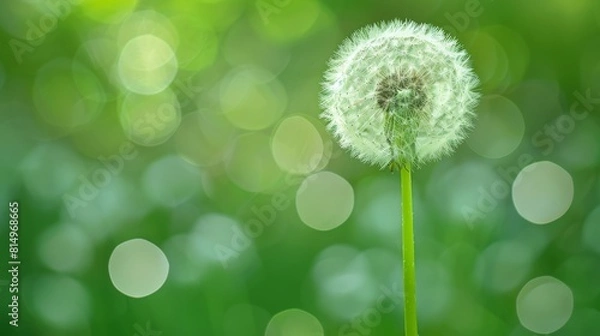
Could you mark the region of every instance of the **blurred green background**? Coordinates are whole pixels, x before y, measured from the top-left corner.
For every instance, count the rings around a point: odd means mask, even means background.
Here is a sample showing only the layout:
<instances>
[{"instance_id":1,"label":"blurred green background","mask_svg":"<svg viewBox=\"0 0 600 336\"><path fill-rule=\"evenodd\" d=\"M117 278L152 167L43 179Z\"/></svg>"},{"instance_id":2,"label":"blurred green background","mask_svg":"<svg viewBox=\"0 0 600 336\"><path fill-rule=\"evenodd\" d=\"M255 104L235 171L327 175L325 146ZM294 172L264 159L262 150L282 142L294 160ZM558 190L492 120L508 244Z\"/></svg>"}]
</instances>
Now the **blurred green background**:
<instances>
[{"instance_id":1,"label":"blurred green background","mask_svg":"<svg viewBox=\"0 0 600 336\"><path fill-rule=\"evenodd\" d=\"M468 141L452 156L414 173L419 322L421 335L600 335L600 117L600 3L592 0L498 1L219 0L182 1L104 0L20 0L0 3L0 199L19 202L19 328L8 326L9 274L1 267L2 335L209 335L213 336L402 335L399 187L398 175L362 164L339 149L318 118L320 82L330 56L345 37L364 25L392 19L408 19L442 27L468 50L482 83L478 122ZM8 265L8 239L0 244L3 265ZM8 238L8 205L0 232Z\"/></svg>"}]
</instances>

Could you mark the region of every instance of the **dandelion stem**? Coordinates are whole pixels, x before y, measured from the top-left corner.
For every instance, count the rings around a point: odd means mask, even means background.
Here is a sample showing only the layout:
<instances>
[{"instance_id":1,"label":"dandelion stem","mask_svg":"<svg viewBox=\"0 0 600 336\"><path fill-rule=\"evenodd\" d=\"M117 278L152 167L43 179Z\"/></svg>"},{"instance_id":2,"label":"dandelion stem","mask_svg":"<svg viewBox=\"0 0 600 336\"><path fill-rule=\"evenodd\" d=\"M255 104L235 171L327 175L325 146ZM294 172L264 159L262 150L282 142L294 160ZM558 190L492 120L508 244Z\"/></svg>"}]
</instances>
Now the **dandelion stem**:
<instances>
[{"instance_id":1,"label":"dandelion stem","mask_svg":"<svg viewBox=\"0 0 600 336\"><path fill-rule=\"evenodd\" d=\"M417 336L416 286L415 265L414 239L413 218L412 185L411 170L411 166L405 163L402 167L400 173L401 183L402 228L402 248L403 264L404 286L404 306L405 328L405 336Z\"/></svg>"}]
</instances>

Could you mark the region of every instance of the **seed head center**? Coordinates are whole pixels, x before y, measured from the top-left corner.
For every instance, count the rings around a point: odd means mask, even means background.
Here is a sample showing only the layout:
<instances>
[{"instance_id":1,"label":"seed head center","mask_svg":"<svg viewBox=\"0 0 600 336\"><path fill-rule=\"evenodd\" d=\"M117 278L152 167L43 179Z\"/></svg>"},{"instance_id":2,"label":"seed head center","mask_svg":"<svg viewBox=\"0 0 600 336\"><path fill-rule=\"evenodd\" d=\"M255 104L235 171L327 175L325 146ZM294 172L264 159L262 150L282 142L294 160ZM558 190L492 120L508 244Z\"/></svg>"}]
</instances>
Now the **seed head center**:
<instances>
[{"instance_id":1,"label":"seed head center","mask_svg":"<svg viewBox=\"0 0 600 336\"><path fill-rule=\"evenodd\" d=\"M415 113L421 109L425 105L426 99L423 86L423 82L420 76L413 74L407 74L395 73L385 76L377 85L376 92L377 102L378 106L386 112L398 114L400 116Z\"/></svg>"}]
</instances>

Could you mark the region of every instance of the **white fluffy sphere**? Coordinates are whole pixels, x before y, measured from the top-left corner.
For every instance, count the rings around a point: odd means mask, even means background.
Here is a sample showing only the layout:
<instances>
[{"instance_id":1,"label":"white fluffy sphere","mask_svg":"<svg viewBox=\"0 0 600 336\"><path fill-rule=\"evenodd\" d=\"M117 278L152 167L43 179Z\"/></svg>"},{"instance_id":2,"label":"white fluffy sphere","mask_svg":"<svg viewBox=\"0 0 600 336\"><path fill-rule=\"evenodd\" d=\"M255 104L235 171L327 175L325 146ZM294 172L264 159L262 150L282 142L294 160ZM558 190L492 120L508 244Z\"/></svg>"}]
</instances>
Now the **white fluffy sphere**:
<instances>
[{"instance_id":1,"label":"white fluffy sphere","mask_svg":"<svg viewBox=\"0 0 600 336\"><path fill-rule=\"evenodd\" d=\"M480 97L475 90L479 82L469 63L469 56L456 41L445 34L441 29L425 24L418 24L408 21L393 21L364 27L344 41L330 61L330 66L325 75L321 99L321 105L324 111L321 115L328 123L328 127L338 139L341 147L349 149L353 155L364 162L384 167L391 165L405 165L418 166L452 152L464 139L474 117L474 109Z\"/></svg>"}]
</instances>

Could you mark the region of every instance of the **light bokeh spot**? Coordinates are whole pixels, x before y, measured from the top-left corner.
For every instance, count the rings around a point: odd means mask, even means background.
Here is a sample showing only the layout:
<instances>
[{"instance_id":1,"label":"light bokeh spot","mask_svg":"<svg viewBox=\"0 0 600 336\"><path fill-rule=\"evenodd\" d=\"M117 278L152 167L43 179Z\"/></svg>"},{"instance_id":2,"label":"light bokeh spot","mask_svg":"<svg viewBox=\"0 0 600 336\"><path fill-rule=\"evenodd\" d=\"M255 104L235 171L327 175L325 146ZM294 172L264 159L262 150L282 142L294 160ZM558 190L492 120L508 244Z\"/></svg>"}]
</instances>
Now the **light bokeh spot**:
<instances>
[{"instance_id":1,"label":"light bokeh spot","mask_svg":"<svg viewBox=\"0 0 600 336\"><path fill-rule=\"evenodd\" d=\"M253 238L257 236L254 230L256 228L247 224L243 225L232 218L223 214L215 213L210 213L199 217L194 226L191 237L192 243L190 255L201 268L205 268L215 266L220 269L224 269L244 267L255 267L257 260Z\"/></svg>"},{"instance_id":2,"label":"light bokeh spot","mask_svg":"<svg viewBox=\"0 0 600 336\"><path fill-rule=\"evenodd\" d=\"M195 248L194 244L196 243L189 234L176 234L167 239L162 246L162 248L170 263L169 276L169 280L179 285L197 285L201 280L203 276L207 275L206 269L199 266L192 254Z\"/></svg>"},{"instance_id":3,"label":"light bokeh spot","mask_svg":"<svg viewBox=\"0 0 600 336\"><path fill-rule=\"evenodd\" d=\"M187 161L195 165L202 166L208 166L216 164L224 158L226 148L232 142L234 130L232 126L226 121L222 115L214 113L213 111L202 109L197 112L187 113L183 118L181 124L174 137L177 152Z\"/></svg>"},{"instance_id":4,"label":"light bokeh spot","mask_svg":"<svg viewBox=\"0 0 600 336\"><path fill-rule=\"evenodd\" d=\"M143 239L133 239L124 242L117 246L113 251L110 257L108 267L109 275L112 282L116 289L128 296L135 298L140 298L152 294L162 287L166 280L169 272L169 263L165 255L162 250L152 243Z\"/></svg>"},{"instance_id":5,"label":"light bokeh spot","mask_svg":"<svg viewBox=\"0 0 600 336\"><path fill-rule=\"evenodd\" d=\"M274 133L271 145L274 158L279 167L290 173L299 174L307 174L313 172L318 166L322 159L324 152L324 148L323 141L319 133L312 123L302 116L292 116L281 122Z\"/></svg>"},{"instance_id":6,"label":"light bokeh spot","mask_svg":"<svg viewBox=\"0 0 600 336\"><path fill-rule=\"evenodd\" d=\"M512 187L512 195L514 204L517 211L522 217L531 222L537 224L546 224L556 220L563 216L570 207L574 196L574 185L571 175L561 167L556 164L549 161L541 161L529 165L522 170L517 176Z\"/></svg>"},{"instance_id":7,"label":"light bokeh spot","mask_svg":"<svg viewBox=\"0 0 600 336\"><path fill-rule=\"evenodd\" d=\"M178 71L178 64L173 50L170 45L160 38L151 34L145 34L132 39L123 47L118 63L118 71L120 80L124 87L132 92L140 94L149 95L159 93L165 89L170 85Z\"/></svg>"},{"instance_id":8,"label":"light bokeh spot","mask_svg":"<svg viewBox=\"0 0 600 336\"><path fill-rule=\"evenodd\" d=\"M160 205L168 207L174 207L186 201L198 193L201 186L201 175L198 169L177 156L172 155L160 159L151 164L142 176L142 183L143 189L151 200Z\"/></svg>"},{"instance_id":9,"label":"light bokeh spot","mask_svg":"<svg viewBox=\"0 0 600 336\"><path fill-rule=\"evenodd\" d=\"M324 336L324 328L316 317L309 313L299 309L290 309L281 312L275 315L268 324L265 332L265 336Z\"/></svg>"},{"instance_id":10,"label":"light bokeh spot","mask_svg":"<svg viewBox=\"0 0 600 336\"><path fill-rule=\"evenodd\" d=\"M43 66L36 76L33 88L33 100L37 112L46 123L62 129L69 130L89 122L96 117L103 107L106 99L106 95L104 89L93 72L81 64L65 59L58 59Z\"/></svg>"},{"instance_id":11,"label":"light bokeh spot","mask_svg":"<svg viewBox=\"0 0 600 336\"><path fill-rule=\"evenodd\" d=\"M263 191L274 186L282 173L275 162L270 149L268 137L260 133L250 133L242 135L235 139L231 148L229 156L226 160L226 171L229 178L237 185L241 188L247 191L254 192Z\"/></svg>"},{"instance_id":12,"label":"light bokeh spot","mask_svg":"<svg viewBox=\"0 0 600 336\"><path fill-rule=\"evenodd\" d=\"M386 281L385 277L395 270L386 254L379 253L372 251L361 253L353 246L345 245L334 245L328 247L319 254L312 269L312 277L317 290L315 294L317 303L320 309L329 315L339 319L350 319L361 314L370 307L379 294L377 286L379 281ZM385 267L384 275L379 279L371 274L373 268L370 261L375 256L377 261Z\"/></svg>"},{"instance_id":13,"label":"light bokeh spot","mask_svg":"<svg viewBox=\"0 0 600 336\"><path fill-rule=\"evenodd\" d=\"M25 157L21 163L21 171L23 182L29 193L37 199L42 199L46 201L54 201L66 196L79 196L73 188L75 186L79 186L85 178L85 168L79 157L73 152L60 145L53 143L47 143L36 147Z\"/></svg>"},{"instance_id":14,"label":"light bokeh spot","mask_svg":"<svg viewBox=\"0 0 600 336\"><path fill-rule=\"evenodd\" d=\"M510 183L500 178L489 163L479 160L477 161L467 161L460 164L455 164L448 162L442 162L434 168L433 174L427 186L427 197L429 206L434 205L444 214L446 224L463 225L483 225L496 222L505 207L501 201L510 195ZM430 213L430 209L423 212Z\"/></svg>"},{"instance_id":15,"label":"light bokeh spot","mask_svg":"<svg viewBox=\"0 0 600 336\"><path fill-rule=\"evenodd\" d=\"M222 111L229 121L238 128L248 130L259 130L270 126L277 121L284 111L287 105L287 96L284 88L280 82L271 74L265 70L257 68L243 68L240 70L235 70L228 76L223 81L220 88L220 102Z\"/></svg>"},{"instance_id":16,"label":"light bokeh spot","mask_svg":"<svg viewBox=\"0 0 600 336\"><path fill-rule=\"evenodd\" d=\"M180 16L172 17L173 24L179 27L185 27L185 30L180 31L180 42L176 52L180 68L192 71L199 71L213 64L217 57L219 52L219 38L214 28L204 20L200 20L194 15L185 14Z\"/></svg>"},{"instance_id":17,"label":"light bokeh spot","mask_svg":"<svg viewBox=\"0 0 600 336\"><path fill-rule=\"evenodd\" d=\"M86 327L91 318L92 303L88 290L78 281L70 277L53 275L54 276L43 276L34 280L31 290L32 308L39 317L45 322L57 327L66 329Z\"/></svg>"},{"instance_id":18,"label":"light bokeh spot","mask_svg":"<svg viewBox=\"0 0 600 336\"><path fill-rule=\"evenodd\" d=\"M523 137L525 130L524 120L519 109L513 102L508 99L498 95L491 95L483 98L478 107L474 130L472 134L467 138L467 142L470 148L478 154L484 157L494 159L501 158L510 154L519 146Z\"/></svg>"},{"instance_id":19,"label":"light bokeh spot","mask_svg":"<svg viewBox=\"0 0 600 336\"><path fill-rule=\"evenodd\" d=\"M349 217L352 212L354 205L354 191L352 186L342 177L332 172L320 172L307 177L301 184L296 194L296 208L302 222L314 229L322 231L326 231L334 229L344 223Z\"/></svg>"},{"instance_id":20,"label":"light bokeh spot","mask_svg":"<svg viewBox=\"0 0 600 336\"><path fill-rule=\"evenodd\" d=\"M38 248L38 254L40 259L45 265L53 270L60 272L76 272L84 270L90 264L93 254L93 246L89 236L77 225L69 224L61 224L50 228L43 232L40 238Z\"/></svg>"},{"instance_id":21,"label":"light bokeh spot","mask_svg":"<svg viewBox=\"0 0 600 336\"><path fill-rule=\"evenodd\" d=\"M122 230L129 225L134 225L151 210L152 205L140 190L139 182L126 179L122 174L111 177L107 185L99 185L91 182L83 183L76 190L78 194L72 193L73 198L85 196L83 204L71 201L66 204L63 214L71 218L97 243L114 236L115 232ZM97 171L105 170L102 168Z\"/></svg>"},{"instance_id":22,"label":"light bokeh spot","mask_svg":"<svg viewBox=\"0 0 600 336\"><path fill-rule=\"evenodd\" d=\"M581 120L577 120L568 114L564 114L555 120L554 125L558 133L564 136L564 140L556 144L556 153L557 161L564 163L565 167L574 170L578 170L593 169L600 164L600 126L591 118ZM546 139L552 139L548 135ZM552 140L546 140L546 144ZM547 151L552 147L546 147Z\"/></svg>"},{"instance_id":23,"label":"light bokeh spot","mask_svg":"<svg viewBox=\"0 0 600 336\"><path fill-rule=\"evenodd\" d=\"M74 59L89 65L95 73L100 74L100 78L104 79L113 84L118 84L118 80L115 67L119 57L119 48L114 38L103 35L96 36L91 36L81 43L75 54ZM106 92L107 100L111 101L120 93L114 90L107 90Z\"/></svg>"},{"instance_id":24,"label":"light bokeh spot","mask_svg":"<svg viewBox=\"0 0 600 336\"><path fill-rule=\"evenodd\" d=\"M532 247L515 240L516 241L502 241L494 243L485 249L478 257L475 268L475 278L478 283L485 288L493 292L500 293L505 293L517 287L525 279L531 268L534 258L534 251L532 251Z\"/></svg>"},{"instance_id":25,"label":"light bokeh spot","mask_svg":"<svg viewBox=\"0 0 600 336\"><path fill-rule=\"evenodd\" d=\"M397 248L398 244L398 238L401 233L401 216L400 212L393 212L388 210L397 207L401 203L397 185L397 177L390 174L378 174L375 176L368 176L357 182L355 188L355 214L354 221L355 225L352 225L352 229L356 238L363 242L377 246L393 248ZM412 196L417 199L417 192Z\"/></svg>"},{"instance_id":26,"label":"light bokeh spot","mask_svg":"<svg viewBox=\"0 0 600 336\"><path fill-rule=\"evenodd\" d=\"M181 107L175 94L169 89L155 95L147 96L135 94L128 94L121 103L120 110L120 120L121 126L129 139L138 145L149 146L156 146L165 142L175 133L181 122Z\"/></svg>"},{"instance_id":27,"label":"light bokeh spot","mask_svg":"<svg viewBox=\"0 0 600 336\"><path fill-rule=\"evenodd\" d=\"M420 317L423 321L436 321L448 315L448 310L452 308L453 298L452 277L446 266L436 260L432 260L422 259L416 266L417 288L420 303L417 307L418 313ZM397 282L394 284L399 287Z\"/></svg>"},{"instance_id":28,"label":"light bokeh spot","mask_svg":"<svg viewBox=\"0 0 600 336\"><path fill-rule=\"evenodd\" d=\"M466 32L464 39L469 41L465 46L471 57L475 71L479 77L482 88L494 89L502 86L503 82L507 76L509 65L508 57L504 48L492 35L482 30L478 30L471 32Z\"/></svg>"},{"instance_id":29,"label":"light bokeh spot","mask_svg":"<svg viewBox=\"0 0 600 336\"><path fill-rule=\"evenodd\" d=\"M169 275L169 281L179 285L195 287L206 280L210 279L215 275L224 272L236 272L258 267L260 260L256 252L253 238L255 233L254 228L247 224L243 225L233 218L220 213L209 213L199 216L189 232L174 235L167 239L163 246L170 264ZM188 218L194 215L187 213L180 218ZM263 325L261 333L265 330Z\"/></svg>"},{"instance_id":30,"label":"light bokeh spot","mask_svg":"<svg viewBox=\"0 0 600 336\"><path fill-rule=\"evenodd\" d=\"M482 27L482 30L490 34L497 42L502 47L503 51L506 56L508 64L507 72L504 77L498 76L499 88L505 88L517 84L523 81L523 77L529 66L530 60L530 53L529 46L525 41L522 35L517 31L511 29L504 25L494 25L490 26Z\"/></svg>"},{"instance_id":31,"label":"light bokeh spot","mask_svg":"<svg viewBox=\"0 0 600 336\"><path fill-rule=\"evenodd\" d=\"M23 1L11 1L4 3L3 9L0 13L0 26L2 30L17 38L24 40L24 42L36 42L41 39L53 29L55 29L57 20L52 20L53 24L48 24L48 29L31 29L31 23L38 21L43 14L42 11L35 3Z\"/></svg>"},{"instance_id":32,"label":"light bokeh spot","mask_svg":"<svg viewBox=\"0 0 600 336\"><path fill-rule=\"evenodd\" d=\"M550 334L562 328L568 321L572 315L574 303L573 293L569 287L558 279L548 276L542 276L529 281L521 290L518 295L516 302L517 315L521 324L530 331L541 334Z\"/></svg>"}]
</instances>

